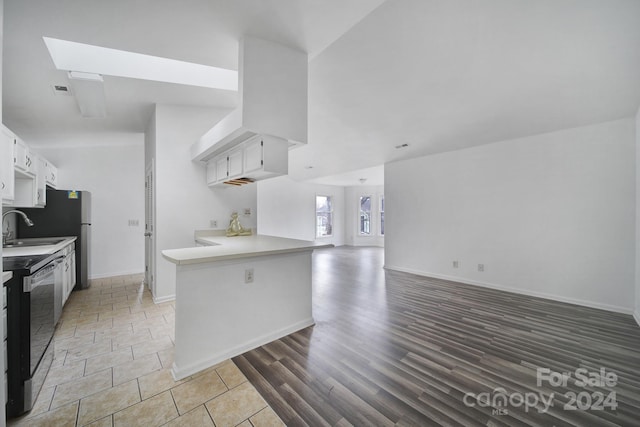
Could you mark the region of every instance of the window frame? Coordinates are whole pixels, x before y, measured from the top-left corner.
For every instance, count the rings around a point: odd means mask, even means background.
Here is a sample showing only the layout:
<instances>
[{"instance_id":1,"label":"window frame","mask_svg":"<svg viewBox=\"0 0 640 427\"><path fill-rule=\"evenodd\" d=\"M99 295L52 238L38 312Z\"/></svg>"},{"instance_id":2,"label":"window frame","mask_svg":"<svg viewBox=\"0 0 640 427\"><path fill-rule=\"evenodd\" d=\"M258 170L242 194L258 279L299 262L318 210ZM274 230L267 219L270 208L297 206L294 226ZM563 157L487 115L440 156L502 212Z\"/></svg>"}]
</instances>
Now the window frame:
<instances>
[{"instance_id":1,"label":"window frame","mask_svg":"<svg viewBox=\"0 0 640 427\"><path fill-rule=\"evenodd\" d=\"M357 213L358 211L357 220L357 227L359 236L375 236L371 229L373 222L373 210L371 204L374 200L372 195L363 194L359 196L358 200L358 204ZM362 198L369 198L370 202L369 212L368 210L369 217L368 221L369 225L369 233L362 233L362 213L367 211L362 210Z\"/></svg>"},{"instance_id":2,"label":"window frame","mask_svg":"<svg viewBox=\"0 0 640 427\"><path fill-rule=\"evenodd\" d=\"M315 199L315 238L318 239L330 238L334 235L333 231L334 225L333 221L334 217L333 196L329 195L321 194L316 194ZM318 219L320 218L319 213L325 214L329 214L330 221L329 222L330 233L323 235L318 235L319 227L319 223ZM318 211L318 198L325 197L329 202L330 209L327 211Z\"/></svg>"},{"instance_id":3,"label":"window frame","mask_svg":"<svg viewBox=\"0 0 640 427\"><path fill-rule=\"evenodd\" d=\"M384 237L385 234L384 229L384 222L385 218L384 213L384 194L380 194L378 198L378 231L378 235Z\"/></svg>"}]
</instances>

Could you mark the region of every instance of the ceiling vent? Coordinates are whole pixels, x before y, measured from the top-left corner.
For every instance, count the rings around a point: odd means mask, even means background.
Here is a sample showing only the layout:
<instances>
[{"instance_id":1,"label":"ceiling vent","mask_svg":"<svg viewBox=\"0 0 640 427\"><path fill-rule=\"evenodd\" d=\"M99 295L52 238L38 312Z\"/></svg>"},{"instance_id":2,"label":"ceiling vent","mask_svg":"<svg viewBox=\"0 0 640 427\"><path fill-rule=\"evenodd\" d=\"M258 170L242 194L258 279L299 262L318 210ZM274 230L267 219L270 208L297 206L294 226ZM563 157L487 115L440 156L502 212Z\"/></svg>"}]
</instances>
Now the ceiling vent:
<instances>
[{"instance_id":1,"label":"ceiling vent","mask_svg":"<svg viewBox=\"0 0 640 427\"><path fill-rule=\"evenodd\" d=\"M52 85L53 90L55 95L64 96L70 96L72 95L71 91L69 87L65 85Z\"/></svg>"}]
</instances>

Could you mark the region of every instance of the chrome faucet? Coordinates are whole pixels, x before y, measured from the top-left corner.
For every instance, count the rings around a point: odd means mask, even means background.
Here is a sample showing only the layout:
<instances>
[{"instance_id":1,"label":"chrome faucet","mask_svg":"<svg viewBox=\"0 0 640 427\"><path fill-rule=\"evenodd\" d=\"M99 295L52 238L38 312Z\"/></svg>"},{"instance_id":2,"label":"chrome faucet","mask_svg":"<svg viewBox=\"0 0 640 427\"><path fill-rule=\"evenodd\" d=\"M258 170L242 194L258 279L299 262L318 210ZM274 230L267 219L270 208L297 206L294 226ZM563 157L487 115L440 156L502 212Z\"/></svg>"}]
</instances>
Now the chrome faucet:
<instances>
[{"instance_id":1,"label":"chrome faucet","mask_svg":"<svg viewBox=\"0 0 640 427\"><path fill-rule=\"evenodd\" d=\"M11 213L17 213L21 215L26 225L30 227L34 225L33 221L23 212L18 210L10 210L2 214L2 225L4 225L4 220L7 215ZM2 241L3 247L7 241L12 237L12 233L9 229L9 225L7 223L7 230L2 232Z\"/></svg>"}]
</instances>

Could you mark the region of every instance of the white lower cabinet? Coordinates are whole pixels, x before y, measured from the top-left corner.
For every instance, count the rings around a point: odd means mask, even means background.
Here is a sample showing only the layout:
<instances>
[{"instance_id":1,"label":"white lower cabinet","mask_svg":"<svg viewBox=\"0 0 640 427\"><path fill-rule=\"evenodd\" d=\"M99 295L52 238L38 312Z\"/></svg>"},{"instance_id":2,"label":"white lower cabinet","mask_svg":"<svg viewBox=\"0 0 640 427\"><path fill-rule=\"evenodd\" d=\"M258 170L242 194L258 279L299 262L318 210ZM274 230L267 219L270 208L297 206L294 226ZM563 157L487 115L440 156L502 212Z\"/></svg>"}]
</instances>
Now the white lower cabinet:
<instances>
[{"instance_id":1,"label":"white lower cabinet","mask_svg":"<svg viewBox=\"0 0 640 427\"><path fill-rule=\"evenodd\" d=\"M59 254L63 256L62 263L61 279L62 285L62 306L64 306L76 283L76 270L75 247L75 242L60 250Z\"/></svg>"}]
</instances>

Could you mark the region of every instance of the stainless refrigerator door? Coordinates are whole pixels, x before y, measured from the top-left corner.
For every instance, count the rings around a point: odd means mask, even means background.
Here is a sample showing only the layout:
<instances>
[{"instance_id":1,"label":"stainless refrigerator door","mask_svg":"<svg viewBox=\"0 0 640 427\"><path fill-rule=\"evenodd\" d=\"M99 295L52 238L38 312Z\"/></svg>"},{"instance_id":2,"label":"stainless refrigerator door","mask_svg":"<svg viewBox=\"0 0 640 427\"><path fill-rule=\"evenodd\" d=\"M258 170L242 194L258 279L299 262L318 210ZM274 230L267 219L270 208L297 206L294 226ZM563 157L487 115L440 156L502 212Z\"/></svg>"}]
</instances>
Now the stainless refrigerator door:
<instances>
[{"instance_id":1,"label":"stainless refrigerator door","mask_svg":"<svg viewBox=\"0 0 640 427\"><path fill-rule=\"evenodd\" d=\"M87 289L89 286L90 269L91 237L91 224L81 224L80 245L80 266L79 271L80 275L77 279L77 284L79 289ZM76 245L76 251L79 249Z\"/></svg>"},{"instance_id":2,"label":"stainless refrigerator door","mask_svg":"<svg viewBox=\"0 0 640 427\"><path fill-rule=\"evenodd\" d=\"M91 224L91 208L92 202L91 197L91 193L87 191L81 191L81 224Z\"/></svg>"}]
</instances>

